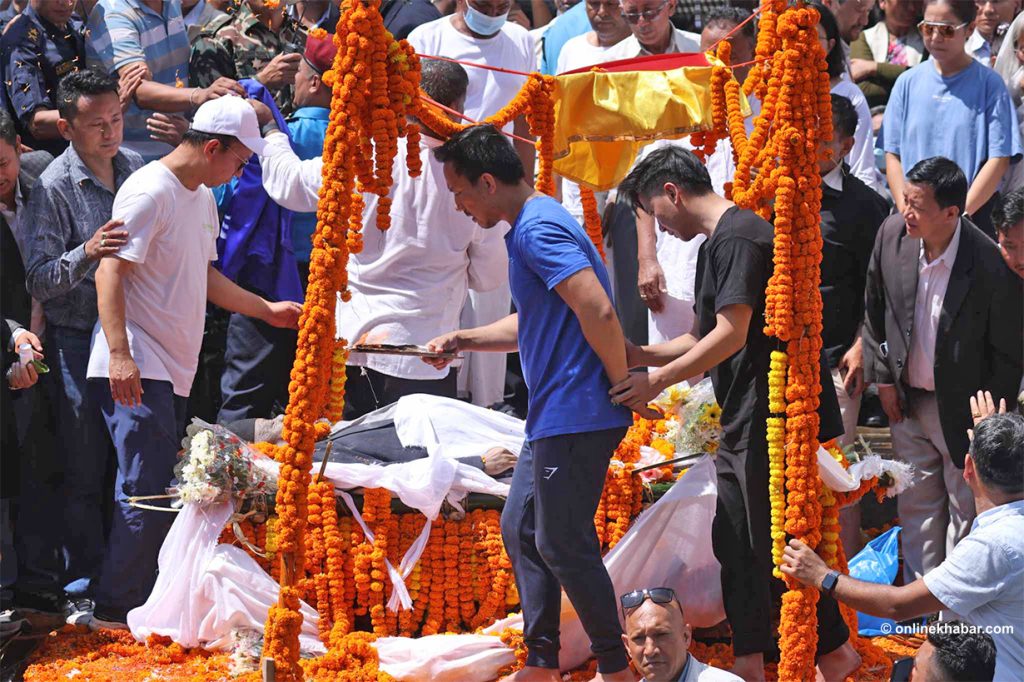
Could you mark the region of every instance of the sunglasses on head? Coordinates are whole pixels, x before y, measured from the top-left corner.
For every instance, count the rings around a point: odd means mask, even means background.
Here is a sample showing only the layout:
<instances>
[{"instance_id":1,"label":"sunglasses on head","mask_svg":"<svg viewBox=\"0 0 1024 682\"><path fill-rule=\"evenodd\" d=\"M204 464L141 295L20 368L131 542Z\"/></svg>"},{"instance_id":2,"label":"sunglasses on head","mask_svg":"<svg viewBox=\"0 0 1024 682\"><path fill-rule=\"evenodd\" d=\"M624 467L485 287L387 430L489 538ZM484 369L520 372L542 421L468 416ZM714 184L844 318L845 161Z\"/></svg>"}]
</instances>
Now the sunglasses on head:
<instances>
[{"instance_id":1,"label":"sunglasses on head","mask_svg":"<svg viewBox=\"0 0 1024 682\"><path fill-rule=\"evenodd\" d=\"M658 587L635 590L625 594L620 597L620 603L624 612L639 607L644 601L648 599L657 604L666 604L677 600L676 595L673 589L666 587Z\"/></svg>"},{"instance_id":2,"label":"sunglasses on head","mask_svg":"<svg viewBox=\"0 0 1024 682\"><path fill-rule=\"evenodd\" d=\"M622 15L629 24L637 24L642 16L645 21L650 22L658 17L668 4L668 0L666 0L657 7L652 9L635 12L623 12Z\"/></svg>"},{"instance_id":3,"label":"sunglasses on head","mask_svg":"<svg viewBox=\"0 0 1024 682\"><path fill-rule=\"evenodd\" d=\"M921 34L925 37L932 37L937 34L945 39L949 39L953 37L956 31L967 26L967 23L962 23L958 25L954 25L940 22L935 22L923 21L918 24L918 28Z\"/></svg>"}]
</instances>

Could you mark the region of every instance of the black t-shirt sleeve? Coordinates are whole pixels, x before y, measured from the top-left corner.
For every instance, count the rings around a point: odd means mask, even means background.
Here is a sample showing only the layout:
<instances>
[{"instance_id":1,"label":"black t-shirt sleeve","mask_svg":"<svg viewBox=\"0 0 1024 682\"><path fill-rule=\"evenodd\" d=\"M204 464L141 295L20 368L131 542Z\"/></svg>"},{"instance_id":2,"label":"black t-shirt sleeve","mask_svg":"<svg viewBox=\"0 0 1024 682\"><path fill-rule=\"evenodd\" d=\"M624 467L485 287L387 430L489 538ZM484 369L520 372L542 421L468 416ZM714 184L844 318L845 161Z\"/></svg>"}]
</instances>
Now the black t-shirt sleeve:
<instances>
[{"instance_id":1,"label":"black t-shirt sleeve","mask_svg":"<svg viewBox=\"0 0 1024 682\"><path fill-rule=\"evenodd\" d=\"M736 236L722 241L715 245L710 256L714 264L716 291L714 303L715 313L730 305L740 304L749 306L756 311L762 309L765 293L765 286L771 264L762 248L751 240Z\"/></svg>"}]
</instances>

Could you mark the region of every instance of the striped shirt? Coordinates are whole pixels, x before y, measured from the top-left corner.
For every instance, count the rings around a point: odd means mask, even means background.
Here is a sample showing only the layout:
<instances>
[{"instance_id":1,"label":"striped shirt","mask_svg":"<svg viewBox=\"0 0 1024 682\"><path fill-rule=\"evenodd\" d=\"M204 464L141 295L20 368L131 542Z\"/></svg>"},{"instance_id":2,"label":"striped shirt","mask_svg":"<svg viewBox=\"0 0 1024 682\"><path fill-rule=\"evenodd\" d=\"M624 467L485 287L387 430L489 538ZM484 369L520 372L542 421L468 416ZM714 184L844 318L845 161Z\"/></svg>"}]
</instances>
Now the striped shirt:
<instances>
[{"instance_id":1,"label":"striped shirt","mask_svg":"<svg viewBox=\"0 0 1024 682\"><path fill-rule=\"evenodd\" d=\"M186 27L181 13L180 2L164 0L161 13L157 13L138 0L99 0L90 15L87 27L87 62L90 67L99 67L112 75L125 66L137 62L145 62L151 72L154 82L174 86L179 82L187 84L190 47ZM154 160L171 151L172 147L151 139L146 128L146 120L154 112L140 109L133 103L125 115L123 146L141 154L146 161Z\"/></svg>"}]
</instances>

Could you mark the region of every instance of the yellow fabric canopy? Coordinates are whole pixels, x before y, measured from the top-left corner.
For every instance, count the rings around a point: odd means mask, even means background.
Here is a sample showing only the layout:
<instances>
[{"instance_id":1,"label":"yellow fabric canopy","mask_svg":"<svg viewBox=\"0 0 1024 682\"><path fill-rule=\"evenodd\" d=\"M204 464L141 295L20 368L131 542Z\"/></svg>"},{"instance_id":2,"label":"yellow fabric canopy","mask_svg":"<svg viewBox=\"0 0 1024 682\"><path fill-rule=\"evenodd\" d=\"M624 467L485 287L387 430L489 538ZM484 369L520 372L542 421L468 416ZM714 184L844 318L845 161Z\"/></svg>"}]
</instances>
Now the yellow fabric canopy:
<instances>
[{"instance_id":1,"label":"yellow fabric canopy","mask_svg":"<svg viewBox=\"0 0 1024 682\"><path fill-rule=\"evenodd\" d=\"M619 184L631 168L641 147L654 140L676 138L712 128L712 118L710 89L712 67L721 63L709 54L674 54L654 56L609 63L560 75L555 78L554 171L562 176L598 191L612 188ZM742 103L744 115L750 114L745 98Z\"/></svg>"}]
</instances>

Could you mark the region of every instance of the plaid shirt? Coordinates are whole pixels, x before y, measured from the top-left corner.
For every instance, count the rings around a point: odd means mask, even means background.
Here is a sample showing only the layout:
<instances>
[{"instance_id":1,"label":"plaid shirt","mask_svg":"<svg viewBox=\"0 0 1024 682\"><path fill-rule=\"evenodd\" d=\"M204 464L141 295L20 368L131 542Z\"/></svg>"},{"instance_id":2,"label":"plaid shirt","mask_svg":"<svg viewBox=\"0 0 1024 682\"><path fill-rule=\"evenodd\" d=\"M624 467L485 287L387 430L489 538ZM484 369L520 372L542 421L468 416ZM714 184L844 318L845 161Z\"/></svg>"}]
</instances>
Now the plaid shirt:
<instances>
[{"instance_id":1,"label":"plaid shirt","mask_svg":"<svg viewBox=\"0 0 1024 682\"><path fill-rule=\"evenodd\" d=\"M152 74L154 82L172 86L188 83L189 41L179 2L164 1L162 14L158 14L138 0L100 0L90 14L86 32L87 48L87 61L90 67L98 67L113 75L124 66L136 62L145 62ZM124 147L140 153L146 161L153 160L171 151L171 146L150 139L145 120L154 112L139 109L133 102L126 115L124 129Z\"/></svg>"}]
</instances>

